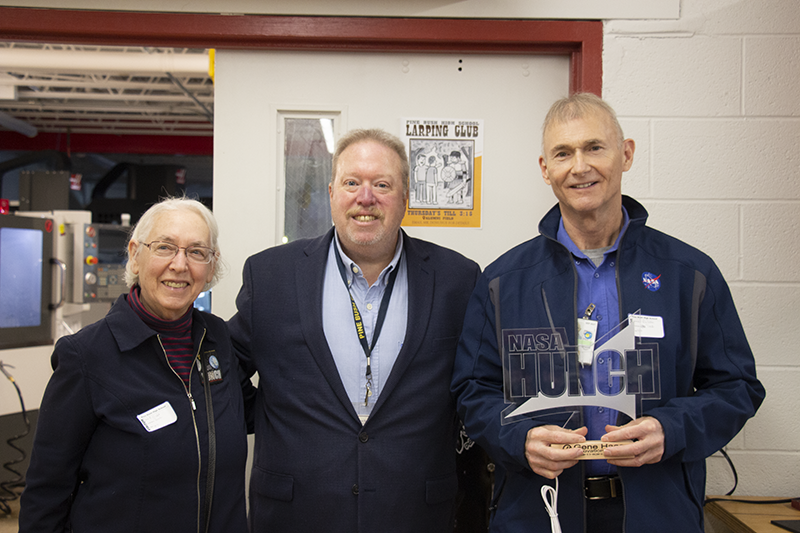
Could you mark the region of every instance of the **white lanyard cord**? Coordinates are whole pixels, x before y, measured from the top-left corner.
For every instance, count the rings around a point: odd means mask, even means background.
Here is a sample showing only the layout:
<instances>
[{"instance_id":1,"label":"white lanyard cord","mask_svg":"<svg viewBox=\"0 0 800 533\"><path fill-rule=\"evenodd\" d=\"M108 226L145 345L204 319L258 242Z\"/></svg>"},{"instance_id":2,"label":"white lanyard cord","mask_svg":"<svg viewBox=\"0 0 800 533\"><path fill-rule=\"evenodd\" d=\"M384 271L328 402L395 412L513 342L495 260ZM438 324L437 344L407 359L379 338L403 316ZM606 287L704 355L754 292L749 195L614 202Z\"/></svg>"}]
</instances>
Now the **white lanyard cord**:
<instances>
[{"instance_id":1,"label":"white lanyard cord","mask_svg":"<svg viewBox=\"0 0 800 533\"><path fill-rule=\"evenodd\" d=\"M557 508L558 490L558 476L555 479L555 488L545 484L541 488L541 494L551 522L551 533L560 533L562 532L558 518Z\"/></svg>"}]
</instances>

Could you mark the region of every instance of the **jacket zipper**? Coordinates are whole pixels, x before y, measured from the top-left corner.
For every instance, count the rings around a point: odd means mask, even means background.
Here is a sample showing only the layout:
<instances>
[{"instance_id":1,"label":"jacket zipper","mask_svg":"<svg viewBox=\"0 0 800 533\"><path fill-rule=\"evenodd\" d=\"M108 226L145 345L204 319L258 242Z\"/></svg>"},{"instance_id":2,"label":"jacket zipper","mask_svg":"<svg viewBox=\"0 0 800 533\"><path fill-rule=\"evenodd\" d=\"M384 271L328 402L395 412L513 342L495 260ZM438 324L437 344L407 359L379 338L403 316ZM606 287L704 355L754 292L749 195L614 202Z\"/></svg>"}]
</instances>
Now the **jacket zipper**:
<instances>
[{"instance_id":1,"label":"jacket zipper","mask_svg":"<svg viewBox=\"0 0 800 533\"><path fill-rule=\"evenodd\" d=\"M615 275L619 309L619 319L622 323L623 308L622 289L620 281L620 269L622 254L623 243L627 234L623 234L620 240L618 248L616 252ZM626 533L626 528L627 506L625 500L625 484L621 475L619 468L617 473L619 477L623 492L622 498L623 500L623 514L622 533Z\"/></svg>"},{"instance_id":2,"label":"jacket zipper","mask_svg":"<svg viewBox=\"0 0 800 533\"><path fill-rule=\"evenodd\" d=\"M617 290L619 310L618 310L620 322L622 321L622 313L623 305L621 296L622 292L620 282L620 261L623 243L626 236L624 234L620 240L618 248L616 252L615 273L615 281ZM577 310L578 273L573 261L571 253L567 247L557 240L550 237L547 237L562 247L568 255L572 269L574 282L573 293L573 309ZM624 482L620 474L620 482L623 488L623 529L622 533L626 532L626 522L627 508L625 498ZM588 526L586 522L586 508L584 504L584 520L583 526L585 532ZM572 331L577 339L577 323ZM585 476L583 465L581 465L582 475ZM581 409L581 422L583 418L583 412Z\"/></svg>"},{"instance_id":3,"label":"jacket zipper","mask_svg":"<svg viewBox=\"0 0 800 533\"><path fill-rule=\"evenodd\" d=\"M190 366L189 379L189 383L188 387L181 377L174 369L170 363L165 349L161 340L160 335L156 335L168 366L175 376L180 380L192 408L192 421L195 435L198 461L198 466L196 486L197 508L197 518L196 522L197 526L197 533L200 533L202 509L200 489L202 466L202 459L200 445L200 438L195 415L196 409L196 404L191 391L191 379L193 370L195 365L195 361L199 360L199 356L205 336L206 330L204 329L199 343L197 352L193 362Z\"/></svg>"}]
</instances>

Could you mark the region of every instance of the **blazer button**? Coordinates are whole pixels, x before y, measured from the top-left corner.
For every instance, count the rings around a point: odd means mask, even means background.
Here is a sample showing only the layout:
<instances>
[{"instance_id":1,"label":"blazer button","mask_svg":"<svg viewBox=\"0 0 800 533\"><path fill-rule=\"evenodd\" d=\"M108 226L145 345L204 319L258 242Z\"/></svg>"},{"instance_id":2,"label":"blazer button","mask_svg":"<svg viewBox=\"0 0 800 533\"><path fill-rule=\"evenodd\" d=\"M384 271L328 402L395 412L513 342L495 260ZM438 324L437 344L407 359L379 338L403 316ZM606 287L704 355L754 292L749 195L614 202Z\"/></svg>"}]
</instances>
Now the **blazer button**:
<instances>
[{"instance_id":1,"label":"blazer button","mask_svg":"<svg viewBox=\"0 0 800 533\"><path fill-rule=\"evenodd\" d=\"M354 484L352 488L352 494L354 495L358 495L359 493L359 488L357 484Z\"/></svg>"},{"instance_id":2,"label":"blazer button","mask_svg":"<svg viewBox=\"0 0 800 533\"><path fill-rule=\"evenodd\" d=\"M367 433L360 433L359 435L359 439L361 443L366 443L369 439L369 437Z\"/></svg>"}]
</instances>

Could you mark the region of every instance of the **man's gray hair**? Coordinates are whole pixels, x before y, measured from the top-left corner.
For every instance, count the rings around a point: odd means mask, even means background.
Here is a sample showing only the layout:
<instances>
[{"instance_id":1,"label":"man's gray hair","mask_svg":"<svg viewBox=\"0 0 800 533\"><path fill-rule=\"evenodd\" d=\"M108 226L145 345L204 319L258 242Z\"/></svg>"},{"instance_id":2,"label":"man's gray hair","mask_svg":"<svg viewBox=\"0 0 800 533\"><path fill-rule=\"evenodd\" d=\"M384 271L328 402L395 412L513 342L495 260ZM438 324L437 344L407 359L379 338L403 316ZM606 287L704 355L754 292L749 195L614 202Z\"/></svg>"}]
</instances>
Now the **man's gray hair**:
<instances>
[{"instance_id":1,"label":"man's gray hair","mask_svg":"<svg viewBox=\"0 0 800 533\"><path fill-rule=\"evenodd\" d=\"M552 105L545 118L542 128L542 154L546 160L547 155L544 151L544 137L548 128L555 123L563 123L595 113L599 113L606 116L611 122L616 132L618 144L621 146L624 140L624 135L614 110L608 103L593 93L576 93L568 97L558 100Z\"/></svg>"},{"instance_id":2,"label":"man's gray hair","mask_svg":"<svg viewBox=\"0 0 800 533\"><path fill-rule=\"evenodd\" d=\"M408 192L409 182L410 168L407 154L404 145L399 138L380 129L374 128L372 129L358 129L352 130L345 135L338 141L333 158L331 183L333 183L337 173L339 157L345 149L354 144L364 141L374 141L394 151L398 156L400 160L400 172L402 176L404 191Z\"/></svg>"},{"instance_id":3,"label":"man's gray hair","mask_svg":"<svg viewBox=\"0 0 800 533\"><path fill-rule=\"evenodd\" d=\"M228 267L220 257L218 239L219 231L217 223L211 211L199 201L184 196L182 197L167 197L150 207L141 217L131 233L129 240L142 244L148 237L159 217L166 212L190 212L199 215L204 221L209 233L209 247L216 251L211 263L214 268L214 272L211 282L206 284L203 290L207 290L219 283ZM140 277L132 271L131 259L140 254L143 246L137 246L135 256L131 256L129 251L126 266L125 281L129 288L138 283Z\"/></svg>"}]
</instances>

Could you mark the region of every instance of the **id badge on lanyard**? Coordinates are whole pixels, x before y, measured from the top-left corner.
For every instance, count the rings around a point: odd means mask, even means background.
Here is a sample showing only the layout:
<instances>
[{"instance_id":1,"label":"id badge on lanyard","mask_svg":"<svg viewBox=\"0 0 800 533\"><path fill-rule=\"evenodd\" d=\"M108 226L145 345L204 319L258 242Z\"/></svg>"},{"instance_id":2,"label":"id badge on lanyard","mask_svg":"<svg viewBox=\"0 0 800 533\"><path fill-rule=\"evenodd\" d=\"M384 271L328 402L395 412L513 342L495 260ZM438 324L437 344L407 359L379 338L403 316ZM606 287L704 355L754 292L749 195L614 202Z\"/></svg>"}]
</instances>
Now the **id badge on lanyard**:
<instances>
[{"instance_id":1,"label":"id badge on lanyard","mask_svg":"<svg viewBox=\"0 0 800 533\"><path fill-rule=\"evenodd\" d=\"M582 318L578 318L578 336L577 343L578 347L579 361L581 365L592 365L594 357L594 348L596 339L598 324L597 320L592 320L591 316L596 306L591 303L587 308Z\"/></svg>"}]
</instances>

